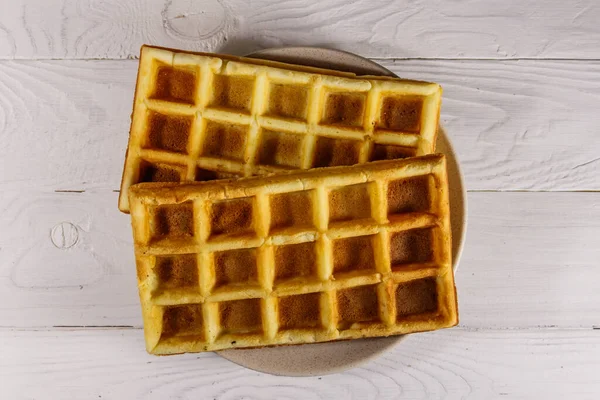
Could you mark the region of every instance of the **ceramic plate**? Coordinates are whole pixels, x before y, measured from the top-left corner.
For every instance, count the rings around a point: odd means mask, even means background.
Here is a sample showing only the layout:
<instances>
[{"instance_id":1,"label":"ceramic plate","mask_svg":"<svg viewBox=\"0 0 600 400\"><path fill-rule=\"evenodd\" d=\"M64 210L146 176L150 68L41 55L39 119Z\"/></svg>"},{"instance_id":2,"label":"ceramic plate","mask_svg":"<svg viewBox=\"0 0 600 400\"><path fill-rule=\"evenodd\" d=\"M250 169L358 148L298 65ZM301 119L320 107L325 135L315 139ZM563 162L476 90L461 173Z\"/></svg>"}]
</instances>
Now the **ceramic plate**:
<instances>
[{"instance_id":1,"label":"ceramic plate","mask_svg":"<svg viewBox=\"0 0 600 400\"><path fill-rule=\"evenodd\" d=\"M394 337L368 339L257 349L234 349L217 352L223 357L237 364L255 370L276 375L299 376L313 376L339 372L355 367L380 355L397 345L405 336L392 336ZM396 76L394 73L374 62L354 54L337 50L306 47L289 47L285 48L268 49L253 53L249 57L257 58L352 72L361 75L379 75ZM450 141L444 130L440 125L436 151L447 155L448 173L450 191L451 227L453 239L453 267L456 272L462 251L466 230L466 195L460 168Z\"/></svg>"}]
</instances>

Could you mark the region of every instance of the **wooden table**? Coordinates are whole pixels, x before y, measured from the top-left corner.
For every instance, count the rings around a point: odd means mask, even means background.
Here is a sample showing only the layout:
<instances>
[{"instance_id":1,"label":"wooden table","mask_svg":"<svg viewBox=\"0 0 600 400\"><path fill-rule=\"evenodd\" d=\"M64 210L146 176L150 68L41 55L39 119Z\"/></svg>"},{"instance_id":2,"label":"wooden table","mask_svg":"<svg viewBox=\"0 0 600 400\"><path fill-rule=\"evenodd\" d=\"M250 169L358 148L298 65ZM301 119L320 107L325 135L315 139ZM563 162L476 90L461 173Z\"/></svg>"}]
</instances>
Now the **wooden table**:
<instances>
[{"instance_id":1,"label":"wooden table","mask_svg":"<svg viewBox=\"0 0 600 400\"><path fill-rule=\"evenodd\" d=\"M0 10L0 398L72 399L262 398L334 399L541 398L597 399L600 394L600 66L600 4L597 0L491 1L254 0L141 0L133 1L3 0ZM445 87L442 120L460 156L469 192L469 225L465 250L457 276L461 321L457 328L411 336L382 358L341 374L311 378L280 378L243 369L211 353L158 358L144 352L128 216L117 212L117 190L126 146L139 47L144 43L196 50L241 54L272 46L311 45L339 48L370 57L403 77L437 81Z\"/></svg>"}]
</instances>

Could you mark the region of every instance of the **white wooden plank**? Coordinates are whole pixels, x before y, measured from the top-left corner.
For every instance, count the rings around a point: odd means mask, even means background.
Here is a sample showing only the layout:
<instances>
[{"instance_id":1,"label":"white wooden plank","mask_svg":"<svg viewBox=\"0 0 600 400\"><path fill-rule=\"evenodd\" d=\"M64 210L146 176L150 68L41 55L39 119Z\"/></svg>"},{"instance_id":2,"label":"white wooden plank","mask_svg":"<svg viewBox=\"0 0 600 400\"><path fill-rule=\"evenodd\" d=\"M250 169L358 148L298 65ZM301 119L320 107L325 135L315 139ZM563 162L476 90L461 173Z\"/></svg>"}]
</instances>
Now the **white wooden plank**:
<instances>
[{"instance_id":1,"label":"white wooden plank","mask_svg":"<svg viewBox=\"0 0 600 400\"><path fill-rule=\"evenodd\" d=\"M469 190L600 190L600 176L597 172L600 161L600 62L534 61L434 61L415 60L383 63L401 76L433 80L441 83L445 89L441 120L459 153ZM0 63L0 157L5 165L0 170L0 188L17 190L35 187L53 189L118 189L127 140L137 61L5 61Z\"/></svg>"},{"instance_id":2,"label":"white wooden plank","mask_svg":"<svg viewBox=\"0 0 600 400\"><path fill-rule=\"evenodd\" d=\"M595 399L600 393L600 382L597 378L597 371L600 366L600 330L470 331L456 329L412 335L387 354L361 367L338 374L311 378L278 377L259 373L237 366L213 353L160 357L145 354L141 330L106 330L0 331L0 376L3 382L3 395L13 399L77 398L128 399L205 398L210 399L251 398L324 399L493 399L497 398L524 399Z\"/></svg>"},{"instance_id":3,"label":"white wooden plank","mask_svg":"<svg viewBox=\"0 0 600 400\"><path fill-rule=\"evenodd\" d=\"M0 171L0 181L3 188L42 187L54 189L74 189L90 188L96 185L118 189L127 141L133 94L136 77L136 62L112 62L82 61L78 62L54 62L41 64L37 62L0 63L0 137L2 141L0 156L4 164Z\"/></svg>"},{"instance_id":4,"label":"white wooden plank","mask_svg":"<svg viewBox=\"0 0 600 400\"><path fill-rule=\"evenodd\" d=\"M600 324L600 304L598 300L598 283L600 276L600 193L492 193L469 193L468 229L465 249L457 274L460 319L461 325L469 327L524 327L547 326L582 327L588 328Z\"/></svg>"},{"instance_id":5,"label":"white wooden plank","mask_svg":"<svg viewBox=\"0 0 600 400\"><path fill-rule=\"evenodd\" d=\"M599 324L600 304L597 300L597 289L600 278L600 193L500 193L477 192L469 194L469 223L465 250L457 275L460 321L461 326L472 328L525 328L547 326L570 328L589 328ZM117 192L43 193L29 191L5 192L0 193L0 279L0 327L103 326L123 325L141 327L129 217L117 211ZM77 242L72 228L68 223L76 227Z\"/></svg>"},{"instance_id":6,"label":"white wooden plank","mask_svg":"<svg viewBox=\"0 0 600 400\"><path fill-rule=\"evenodd\" d=\"M0 293L0 297L6 301L0 308L0 326L109 325L141 325L129 216L116 211L118 193L67 193L3 192L0 196Z\"/></svg>"},{"instance_id":7,"label":"white wooden plank","mask_svg":"<svg viewBox=\"0 0 600 400\"><path fill-rule=\"evenodd\" d=\"M500 58L529 57L552 58L600 58L600 28L596 22L600 17L600 5L594 0L549 0L541 2L467 0L459 2L447 2L436 0L397 1L393 0L361 0L350 2L335 0L314 1L308 0L259 0L248 2L241 0L141 0L133 2L118 1L14 0L3 5L0 15L0 58L128 58L137 56L141 44L146 43L202 51L224 51L242 53L266 47L316 45L339 48L371 57L452 58Z\"/></svg>"}]
</instances>

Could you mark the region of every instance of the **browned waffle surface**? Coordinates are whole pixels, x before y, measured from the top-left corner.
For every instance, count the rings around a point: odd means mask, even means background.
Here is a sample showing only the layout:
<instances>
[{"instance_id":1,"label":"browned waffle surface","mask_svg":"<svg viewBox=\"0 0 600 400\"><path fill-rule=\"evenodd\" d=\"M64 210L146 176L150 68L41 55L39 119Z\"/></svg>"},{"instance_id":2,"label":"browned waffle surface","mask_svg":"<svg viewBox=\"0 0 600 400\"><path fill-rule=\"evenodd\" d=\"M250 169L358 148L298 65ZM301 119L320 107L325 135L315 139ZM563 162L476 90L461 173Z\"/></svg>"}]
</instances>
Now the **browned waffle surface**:
<instances>
[{"instance_id":1,"label":"browned waffle surface","mask_svg":"<svg viewBox=\"0 0 600 400\"><path fill-rule=\"evenodd\" d=\"M147 350L156 354L219 350L228 348L307 343L364 337L384 336L449 327L457 324L457 309L451 261L447 176L444 155L430 155L402 160L383 161L347 167L334 167L237 180L182 184L148 183L133 186L130 191L131 213Z\"/></svg>"},{"instance_id":2,"label":"browned waffle surface","mask_svg":"<svg viewBox=\"0 0 600 400\"><path fill-rule=\"evenodd\" d=\"M144 46L141 53L130 136L118 207L125 212L129 210L127 190L131 185L141 182L165 182L198 181L266 174L285 170L358 164L369 161L401 158L432 153L434 149L441 98L441 88L438 84L389 78L357 77L351 74L284 64L208 54L197 54Z\"/></svg>"}]
</instances>

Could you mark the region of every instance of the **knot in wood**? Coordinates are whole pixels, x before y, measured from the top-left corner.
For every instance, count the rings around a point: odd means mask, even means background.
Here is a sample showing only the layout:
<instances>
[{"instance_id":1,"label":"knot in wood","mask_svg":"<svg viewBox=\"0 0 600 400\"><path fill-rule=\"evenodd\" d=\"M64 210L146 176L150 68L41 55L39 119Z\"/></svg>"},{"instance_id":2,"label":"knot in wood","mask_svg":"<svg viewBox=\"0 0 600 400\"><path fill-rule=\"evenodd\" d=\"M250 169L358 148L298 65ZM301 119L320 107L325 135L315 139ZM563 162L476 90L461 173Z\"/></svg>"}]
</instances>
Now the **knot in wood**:
<instances>
[{"instance_id":1,"label":"knot in wood","mask_svg":"<svg viewBox=\"0 0 600 400\"><path fill-rule=\"evenodd\" d=\"M78 241L78 228L73 224L69 222L61 222L53 227L51 231L50 237L52 242L54 246L60 249L66 249L70 248L75 245Z\"/></svg>"}]
</instances>

